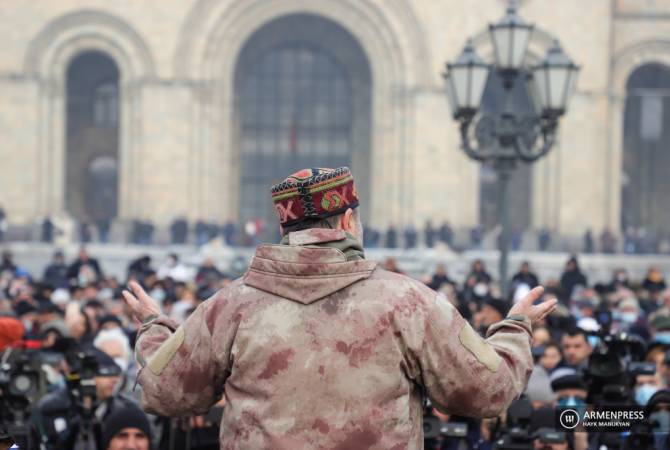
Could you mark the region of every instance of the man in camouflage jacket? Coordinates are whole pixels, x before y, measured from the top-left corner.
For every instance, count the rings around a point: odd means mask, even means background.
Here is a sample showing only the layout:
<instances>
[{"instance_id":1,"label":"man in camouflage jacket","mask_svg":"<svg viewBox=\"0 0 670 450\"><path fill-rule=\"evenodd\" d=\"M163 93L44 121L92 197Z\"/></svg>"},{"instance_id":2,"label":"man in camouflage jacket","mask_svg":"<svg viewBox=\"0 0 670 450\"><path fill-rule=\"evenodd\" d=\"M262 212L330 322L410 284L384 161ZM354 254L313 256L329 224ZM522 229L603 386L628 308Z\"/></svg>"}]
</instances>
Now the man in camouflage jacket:
<instances>
[{"instance_id":1,"label":"man in camouflage jacket","mask_svg":"<svg viewBox=\"0 0 670 450\"><path fill-rule=\"evenodd\" d=\"M159 312L157 305L135 282L123 296L142 324L136 347L137 359L143 368L138 376L144 409L152 413L175 416L205 413L223 395L226 401L220 432L221 449L423 449L422 420L422 395L424 391L438 409L461 416L488 417L499 415L524 389L533 366L530 350L532 320L538 320L554 308L554 301L532 306L543 290L539 287L514 306L508 318L488 328L487 339L481 338L446 299L413 279L386 271L363 257L360 222L354 209L359 203L350 173L345 169L311 169L299 172L272 189L284 237L280 245L259 245L247 273L203 303L180 327ZM297 196L290 195L292 186L299 187Z\"/></svg>"}]
</instances>

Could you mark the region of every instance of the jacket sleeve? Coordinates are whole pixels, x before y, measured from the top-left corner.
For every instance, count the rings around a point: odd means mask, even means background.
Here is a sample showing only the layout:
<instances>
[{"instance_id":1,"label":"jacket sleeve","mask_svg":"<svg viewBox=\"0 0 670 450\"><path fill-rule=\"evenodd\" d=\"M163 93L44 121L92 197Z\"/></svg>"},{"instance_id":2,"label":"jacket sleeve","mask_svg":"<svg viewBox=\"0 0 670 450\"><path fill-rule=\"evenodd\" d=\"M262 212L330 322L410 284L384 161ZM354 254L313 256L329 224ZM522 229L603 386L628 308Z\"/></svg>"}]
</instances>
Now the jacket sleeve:
<instances>
[{"instance_id":1,"label":"jacket sleeve","mask_svg":"<svg viewBox=\"0 0 670 450\"><path fill-rule=\"evenodd\" d=\"M449 413L474 417L494 417L506 410L512 401L519 397L525 388L533 366L533 361L530 349L532 333L529 319L522 321L506 319L489 327L486 340L480 336L443 295L433 295L434 301L428 301L422 318L423 338L418 356L422 382L431 400L439 409Z\"/></svg>"},{"instance_id":2,"label":"jacket sleeve","mask_svg":"<svg viewBox=\"0 0 670 450\"><path fill-rule=\"evenodd\" d=\"M217 311L216 302L222 300L215 297L200 305L182 325L177 327L175 322L163 315L142 326L136 344L136 357L141 368L137 379L142 388L142 406L147 412L167 416L181 416L205 413L220 398L228 371L226 355L217 354L222 347L214 348L212 336L213 315Z\"/></svg>"}]
</instances>

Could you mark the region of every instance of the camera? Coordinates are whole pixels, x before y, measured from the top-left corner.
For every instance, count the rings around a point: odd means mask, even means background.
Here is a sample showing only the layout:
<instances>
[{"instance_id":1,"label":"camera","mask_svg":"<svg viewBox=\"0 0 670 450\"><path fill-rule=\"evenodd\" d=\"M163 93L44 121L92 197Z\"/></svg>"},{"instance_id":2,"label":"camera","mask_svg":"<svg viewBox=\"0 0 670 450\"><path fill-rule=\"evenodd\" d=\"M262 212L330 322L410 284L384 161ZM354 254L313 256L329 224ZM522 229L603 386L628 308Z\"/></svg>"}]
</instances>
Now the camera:
<instances>
[{"instance_id":1,"label":"camera","mask_svg":"<svg viewBox=\"0 0 670 450\"><path fill-rule=\"evenodd\" d=\"M44 392L44 381L39 366L39 353L33 350L8 348L2 353L0 364L0 440L15 439L23 443L29 443L28 421L31 405L35 404Z\"/></svg>"},{"instance_id":2,"label":"camera","mask_svg":"<svg viewBox=\"0 0 670 450\"><path fill-rule=\"evenodd\" d=\"M467 442L469 428L466 422L453 421L446 422L433 415L433 406L429 398L425 397L424 402L423 427L425 448L435 448L436 443L440 443L444 446L452 442L461 442L465 443L467 448Z\"/></svg>"},{"instance_id":3,"label":"camera","mask_svg":"<svg viewBox=\"0 0 670 450\"><path fill-rule=\"evenodd\" d=\"M646 352L646 344L640 337L627 333L611 334L607 333L607 326L604 331L599 333L588 333L599 337L599 343L589 358L584 380L588 387L587 403L602 405L610 405L633 404L633 389L638 375L655 375L655 364L638 361Z\"/></svg>"}]
</instances>

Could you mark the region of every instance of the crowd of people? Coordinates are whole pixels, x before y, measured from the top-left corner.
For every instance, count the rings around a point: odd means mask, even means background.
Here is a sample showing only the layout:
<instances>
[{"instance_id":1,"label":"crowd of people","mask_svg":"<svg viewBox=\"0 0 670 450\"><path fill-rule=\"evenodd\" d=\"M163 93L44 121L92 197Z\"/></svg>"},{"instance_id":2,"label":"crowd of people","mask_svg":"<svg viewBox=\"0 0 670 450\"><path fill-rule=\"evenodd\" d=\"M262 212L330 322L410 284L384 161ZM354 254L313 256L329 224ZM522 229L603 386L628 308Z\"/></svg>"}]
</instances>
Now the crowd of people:
<instances>
[{"instance_id":1,"label":"crowd of people","mask_svg":"<svg viewBox=\"0 0 670 450\"><path fill-rule=\"evenodd\" d=\"M197 306L233 280L210 259L205 259L197 269L184 265L174 253L158 264L146 255L129 262L126 279L120 280L106 275L103 266L83 248L75 260L67 262L62 252L56 252L44 273L29 273L5 250L0 263L0 347L3 357L0 404L2 425L23 424L18 429L25 438L49 448L148 449L192 448L197 449L218 448L217 425L223 402L208 415L182 420L148 416L138 407L139 389L134 389L138 366L132 351L138 326L131 318L120 293L130 279L139 282L161 305L162 312L182 323ZM670 294L662 272L652 266L643 280L630 280L624 267L616 271L608 284L592 284L581 270L576 256L566 262L565 270L554 279L539 279L529 262L523 263L510 282L510 291L503 294L481 260L474 261L463 283L454 281L443 264L421 281L445 295L482 335L488 327L504 318L512 304L541 282L546 288L545 296L556 296L560 301L558 309L534 329L533 354L537 362L525 394L534 411L542 412L557 406L583 407L595 399L588 377L590 356L600 347L604 334L628 333L639 337L644 349L636 358L654 364L655 373L633 376L625 396L632 403L647 406L653 398L670 397ZM457 441L466 440L469 448L490 449L500 427L500 421L451 417L433 409L427 413L445 422L468 424L468 436L456 438L445 435L432 436L425 442L428 449L456 448ZM589 435L575 433L563 443L551 443L539 448L588 448ZM23 392L12 391L11 380L24 373L35 373L36 387ZM670 411L653 411L659 423L670 426ZM391 257L382 263L388 271L403 272ZM22 358L29 353L37 356Z\"/></svg>"}]
</instances>

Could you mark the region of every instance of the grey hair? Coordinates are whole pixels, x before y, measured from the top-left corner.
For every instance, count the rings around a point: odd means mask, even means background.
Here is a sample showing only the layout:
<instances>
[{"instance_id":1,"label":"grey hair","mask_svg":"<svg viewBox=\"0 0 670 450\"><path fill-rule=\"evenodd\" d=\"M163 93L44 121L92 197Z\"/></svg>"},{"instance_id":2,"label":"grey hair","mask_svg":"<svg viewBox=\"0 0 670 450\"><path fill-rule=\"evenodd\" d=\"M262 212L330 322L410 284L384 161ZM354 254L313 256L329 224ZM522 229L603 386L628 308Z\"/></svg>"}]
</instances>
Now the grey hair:
<instances>
[{"instance_id":1,"label":"grey hair","mask_svg":"<svg viewBox=\"0 0 670 450\"><path fill-rule=\"evenodd\" d=\"M301 231L303 230L315 228L321 228L336 229L345 213L343 213L324 219L309 219L293 225L285 227L282 227L282 236L284 236L291 232ZM362 232L362 225L358 209L353 209L353 217L359 230Z\"/></svg>"}]
</instances>

